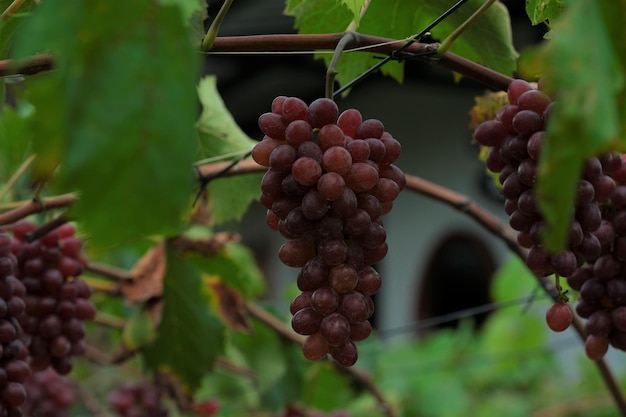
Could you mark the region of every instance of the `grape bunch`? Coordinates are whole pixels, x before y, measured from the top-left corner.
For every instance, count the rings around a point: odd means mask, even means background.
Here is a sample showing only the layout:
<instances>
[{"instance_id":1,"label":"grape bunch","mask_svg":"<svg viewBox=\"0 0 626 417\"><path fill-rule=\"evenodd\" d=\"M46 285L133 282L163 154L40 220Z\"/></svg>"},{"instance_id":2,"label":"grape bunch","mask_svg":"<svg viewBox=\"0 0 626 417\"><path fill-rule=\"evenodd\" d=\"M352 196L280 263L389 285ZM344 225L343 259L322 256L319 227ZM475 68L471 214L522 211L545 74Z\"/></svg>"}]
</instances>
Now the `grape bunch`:
<instances>
[{"instance_id":1,"label":"grape bunch","mask_svg":"<svg viewBox=\"0 0 626 417\"><path fill-rule=\"evenodd\" d=\"M485 161L489 170L498 173L505 202L505 210L509 217L509 225L518 232L517 239L520 245L529 249L526 263L533 272L543 276L555 273L563 277L568 277L585 262L595 261L600 254L601 242L597 234L603 222L599 204L608 201L616 184L609 174L621 167L621 158L618 154L612 153L587 160L578 187L574 218L570 226L568 249L555 254L548 254L542 246L541 237L545 225L537 208L535 191L536 169L545 135L545 129L552 105L552 100L548 95L522 80L514 80L509 86L507 91L509 103L500 109L495 119L481 123L474 132L474 139L482 145L490 147Z\"/></svg>"},{"instance_id":2,"label":"grape bunch","mask_svg":"<svg viewBox=\"0 0 626 417\"><path fill-rule=\"evenodd\" d=\"M602 358L610 346L626 351L626 279L624 275L626 268L626 162L621 168L611 174L617 185L614 189L609 200L601 205L602 225L596 233L601 243L598 257L595 261L587 263L568 278L568 283L572 289L581 292L576 307L577 314L586 319L585 328L587 334L586 353L592 359Z\"/></svg>"},{"instance_id":3,"label":"grape bunch","mask_svg":"<svg viewBox=\"0 0 626 417\"><path fill-rule=\"evenodd\" d=\"M17 260L12 251L12 238L5 232L0 229L0 416L22 416L20 409L26 399L26 393L24 383L30 372L29 366L25 361L27 354L26 348L20 339L22 331L18 319L24 312L25 306L23 299L26 291L24 286L15 276L17 268Z\"/></svg>"},{"instance_id":4,"label":"grape bunch","mask_svg":"<svg viewBox=\"0 0 626 417\"><path fill-rule=\"evenodd\" d=\"M25 307L24 313L19 316L19 321L24 331L24 340L28 347L30 367L36 372L51 366L60 374L64 375L70 372L72 368L71 356L82 354L84 350L83 339L85 332L83 321L93 319L97 311L89 300L91 293L89 286L79 278L83 270L81 258L82 241L74 235L73 225L65 224L32 242L27 242L26 235L38 228L34 223L23 221L15 224L11 229L14 237L12 249L18 260L17 276L26 289L23 303Z\"/></svg>"},{"instance_id":5,"label":"grape bunch","mask_svg":"<svg viewBox=\"0 0 626 417\"><path fill-rule=\"evenodd\" d=\"M308 336L303 345L304 357L317 361L330 354L336 362L344 366L352 366L358 358L355 342L366 339L372 330L368 320L374 309L371 297L381 287L381 278L372 265L383 259L388 249L382 216L391 210L395 199L406 184L403 172L393 163L399 155L401 146L385 129L380 121L373 119L364 120L358 110L348 109L339 114L337 105L331 99L321 98L308 105L299 98L280 96L272 101L271 111L259 116L259 126L265 137L253 148L252 155L256 163L269 168L262 180L260 201L267 209L266 221L270 228L279 231L288 241L279 249L279 258L285 265L301 268L296 281L301 292L291 303L292 326L297 333Z\"/></svg>"},{"instance_id":6,"label":"grape bunch","mask_svg":"<svg viewBox=\"0 0 626 417\"><path fill-rule=\"evenodd\" d=\"M586 348L588 357L595 359L603 356L610 344L626 351L626 306L622 320L618 306L626 305L626 280L622 279L626 257L626 237L620 238L618 227L623 227L622 234L626 236L626 214L619 214L626 205L626 187L616 186L616 181L626 181L626 164L622 164L622 155L614 152L586 159L578 185L573 218L569 232L568 249L549 255L542 246L542 234L545 224L537 208L535 191L536 169L545 135L545 129L553 103L550 97L523 80L514 80L509 86L507 92L509 103L499 110L495 119L480 123L474 133L475 141L488 148L486 163L489 170L498 173L510 226L518 232L517 239L520 245L529 249L526 260L527 266L538 275L545 276L553 273L566 278L571 288L582 293L575 310L581 317L589 319L586 324L587 333ZM545 313L548 326L555 331L565 331L573 321L573 313L565 303L556 303ZM622 220L625 225L617 226Z\"/></svg>"},{"instance_id":7,"label":"grape bunch","mask_svg":"<svg viewBox=\"0 0 626 417\"><path fill-rule=\"evenodd\" d=\"M112 395L110 399L110 404L120 417L168 417L168 410L162 402L162 393L160 389L148 381L136 383L126 383L119 387Z\"/></svg>"},{"instance_id":8,"label":"grape bunch","mask_svg":"<svg viewBox=\"0 0 626 417\"><path fill-rule=\"evenodd\" d=\"M75 391L73 385L49 367L45 371L32 373L25 382L25 386L27 394L27 399L23 407L23 413L24 417L68 417L70 409L75 399Z\"/></svg>"}]
</instances>

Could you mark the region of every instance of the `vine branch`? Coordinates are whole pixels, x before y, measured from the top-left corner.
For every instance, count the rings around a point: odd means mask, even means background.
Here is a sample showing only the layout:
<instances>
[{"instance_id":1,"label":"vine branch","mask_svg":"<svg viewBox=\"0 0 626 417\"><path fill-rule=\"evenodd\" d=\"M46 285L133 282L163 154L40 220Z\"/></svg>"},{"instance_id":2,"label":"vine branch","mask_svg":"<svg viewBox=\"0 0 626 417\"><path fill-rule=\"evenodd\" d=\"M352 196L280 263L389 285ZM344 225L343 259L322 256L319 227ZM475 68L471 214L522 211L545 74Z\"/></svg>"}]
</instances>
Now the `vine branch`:
<instances>
[{"instance_id":1,"label":"vine branch","mask_svg":"<svg viewBox=\"0 0 626 417\"><path fill-rule=\"evenodd\" d=\"M15 207L8 210L1 214L0 215L0 225L10 224L22 219L32 214L38 213L53 209L67 207L75 203L79 198L73 194L67 194L59 196L41 199L41 200L34 199L27 202L18 202Z\"/></svg>"},{"instance_id":2,"label":"vine branch","mask_svg":"<svg viewBox=\"0 0 626 417\"><path fill-rule=\"evenodd\" d=\"M344 32L329 34L282 34L218 37L215 40L213 46L208 53L229 52L254 52L263 53L293 51L334 50L345 34ZM512 78L447 51L436 63L495 89L506 90ZM38 55L20 61L4 60L0 62L0 76L15 74L31 75L52 69L54 61L51 55ZM359 33L354 48L370 52L391 55L398 51L407 40L397 40ZM413 42L403 50L418 57L432 52L433 44Z\"/></svg>"}]
</instances>

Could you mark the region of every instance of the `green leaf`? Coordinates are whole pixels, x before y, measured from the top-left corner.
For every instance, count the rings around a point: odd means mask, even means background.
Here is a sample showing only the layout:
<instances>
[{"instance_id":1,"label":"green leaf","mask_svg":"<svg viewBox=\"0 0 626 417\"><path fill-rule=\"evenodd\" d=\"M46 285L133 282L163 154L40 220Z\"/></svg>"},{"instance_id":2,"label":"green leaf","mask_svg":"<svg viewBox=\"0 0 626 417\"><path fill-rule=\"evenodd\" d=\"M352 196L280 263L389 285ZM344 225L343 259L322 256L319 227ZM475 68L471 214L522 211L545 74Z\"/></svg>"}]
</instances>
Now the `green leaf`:
<instances>
[{"instance_id":1,"label":"green leaf","mask_svg":"<svg viewBox=\"0 0 626 417\"><path fill-rule=\"evenodd\" d=\"M545 52L548 71L547 78L551 89L558 91L558 96L551 113L546 140L539 163L537 190L539 206L547 222L547 226L544 236L545 245L548 250L555 251L565 247L572 214L568 207L572 207L584 158L626 145L625 122L619 117L624 108L624 68L620 63L616 47L618 40L610 37L601 7L602 2L586 0L574 3L553 27L551 40ZM585 27L585 35L581 36L580 27ZM589 64L593 62L593 71L589 71Z\"/></svg>"},{"instance_id":2,"label":"green leaf","mask_svg":"<svg viewBox=\"0 0 626 417\"><path fill-rule=\"evenodd\" d=\"M345 376L338 372L337 368L328 362L320 362L312 365L306 373L303 382L305 388L302 395L304 404L314 407L323 411L328 411L345 406L354 397L354 393L351 388Z\"/></svg>"},{"instance_id":3,"label":"green leaf","mask_svg":"<svg viewBox=\"0 0 626 417\"><path fill-rule=\"evenodd\" d=\"M180 253L167 249L167 270L164 282L164 303L162 319L156 340L144 350L144 354L148 368L174 373L192 393L200 386L203 376L213 368L215 358L224 351L224 328L221 322L209 309L209 300L203 288L200 272Z\"/></svg>"},{"instance_id":4,"label":"green leaf","mask_svg":"<svg viewBox=\"0 0 626 417\"><path fill-rule=\"evenodd\" d=\"M223 102L216 87L216 79L213 75L201 79L198 88L198 94L203 107L202 112L196 124L199 135L199 158L208 158L231 159L242 155L251 150L257 142L248 137L237 124ZM220 224L233 220L240 220L253 200L257 199L260 193L260 177L256 175L247 175L223 178L211 181L208 186L211 217L215 224Z\"/></svg>"},{"instance_id":5,"label":"green leaf","mask_svg":"<svg viewBox=\"0 0 626 417\"><path fill-rule=\"evenodd\" d=\"M184 22L187 23L189 22L194 14L202 10L206 5L206 1L198 0L158 0L159 3L164 6L169 6L171 5L177 7L179 10Z\"/></svg>"},{"instance_id":6,"label":"green leaf","mask_svg":"<svg viewBox=\"0 0 626 417\"><path fill-rule=\"evenodd\" d=\"M229 242L218 252L214 255L209 257L196 255L190 255L187 259L205 274L219 277L222 281L242 293L246 298L250 298L261 293L264 289L264 280L262 272L259 269L252 253L249 249L239 243Z\"/></svg>"},{"instance_id":7,"label":"green leaf","mask_svg":"<svg viewBox=\"0 0 626 417\"><path fill-rule=\"evenodd\" d=\"M239 332L231 332L230 337L233 344L242 354L246 361L242 365L250 368L255 373L257 386L260 392L264 392L279 382L279 380L287 373L287 363L285 359L285 348L282 343L276 332L255 320L252 322L253 330L250 335Z\"/></svg>"},{"instance_id":8,"label":"green leaf","mask_svg":"<svg viewBox=\"0 0 626 417\"><path fill-rule=\"evenodd\" d=\"M365 0L341 0L341 4L345 5L352 13L353 14L353 18L357 26L359 25L360 18L360 14L362 9L365 4Z\"/></svg>"},{"instance_id":9,"label":"green leaf","mask_svg":"<svg viewBox=\"0 0 626 417\"><path fill-rule=\"evenodd\" d=\"M11 107L5 106L1 113L0 122L0 181L6 181L32 152L31 142L32 138L31 124L32 120L32 114L20 114Z\"/></svg>"},{"instance_id":10,"label":"green leaf","mask_svg":"<svg viewBox=\"0 0 626 417\"><path fill-rule=\"evenodd\" d=\"M141 310L129 318L124 327L122 334L122 340L125 346L130 350L136 350L148 344L153 341L156 335L154 325L147 311Z\"/></svg>"},{"instance_id":11,"label":"green leaf","mask_svg":"<svg viewBox=\"0 0 626 417\"><path fill-rule=\"evenodd\" d=\"M565 9L565 5L563 0L526 0L526 12L533 25L536 25L544 22L550 24L558 18Z\"/></svg>"},{"instance_id":12,"label":"green leaf","mask_svg":"<svg viewBox=\"0 0 626 417\"><path fill-rule=\"evenodd\" d=\"M511 255L501 264L493 278L491 288L491 296L495 302L507 302L525 295L529 295L538 288L538 283L536 278L521 259L515 255Z\"/></svg>"},{"instance_id":13,"label":"green leaf","mask_svg":"<svg viewBox=\"0 0 626 417\"><path fill-rule=\"evenodd\" d=\"M451 51L471 60L482 64L502 73L511 74L516 67L517 53L513 46L508 10L501 3L496 3L475 23L469 27L453 45ZM450 7L450 1L440 0L417 1L411 0L372 0L360 22L359 32L395 39L404 39L419 32ZM334 0L306 0L299 2L289 2L286 12L296 18L295 25L301 33L324 33L345 31L353 16L347 8ZM364 52L355 52L342 55L339 63L337 79L342 86L380 61L371 54ZM483 0L470 0L431 31L435 38L443 39L448 35L482 5ZM382 69L383 73L391 76L399 81L403 78L403 64L395 62L386 64ZM328 64L331 58L329 54L320 55Z\"/></svg>"},{"instance_id":14,"label":"green leaf","mask_svg":"<svg viewBox=\"0 0 626 417\"><path fill-rule=\"evenodd\" d=\"M15 32L18 27L28 16L33 4L33 0L25 0L14 13L11 14L7 20L0 19L0 59L5 59L7 53L12 45ZM0 12L5 11L9 5L13 4L13 0L0 0Z\"/></svg>"},{"instance_id":15,"label":"green leaf","mask_svg":"<svg viewBox=\"0 0 626 417\"><path fill-rule=\"evenodd\" d=\"M95 247L155 234L177 233L183 212L188 208L192 185L191 165L196 148L194 124L196 101L193 81L197 71L197 55L187 40L187 31L174 6L162 7L153 2L100 3L96 6L75 0L51 0L42 3L20 31L17 55L52 49L56 54L57 69L52 76L43 78L32 86L30 99L37 109L37 131L43 135L34 146L40 157L36 167L42 176L49 176L56 164L60 164L59 174L52 184L58 192L79 191L81 200L71 209L71 215L81 220ZM63 29L59 31L59 22L63 22Z\"/></svg>"},{"instance_id":16,"label":"green leaf","mask_svg":"<svg viewBox=\"0 0 626 417\"><path fill-rule=\"evenodd\" d=\"M249 174L217 179L210 182L208 188L209 208L213 222L218 225L231 220L240 220L247 211L251 203L259 197L261 180L263 174Z\"/></svg>"},{"instance_id":17,"label":"green leaf","mask_svg":"<svg viewBox=\"0 0 626 417\"><path fill-rule=\"evenodd\" d=\"M199 141L200 149L198 158L208 158L227 155L241 155L250 150L257 142L248 137L239 127L228 110L225 106L217 90L215 76L209 76L202 79L197 88L200 101L203 107L202 112L196 124L199 135Z\"/></svg>"}]
</instances>

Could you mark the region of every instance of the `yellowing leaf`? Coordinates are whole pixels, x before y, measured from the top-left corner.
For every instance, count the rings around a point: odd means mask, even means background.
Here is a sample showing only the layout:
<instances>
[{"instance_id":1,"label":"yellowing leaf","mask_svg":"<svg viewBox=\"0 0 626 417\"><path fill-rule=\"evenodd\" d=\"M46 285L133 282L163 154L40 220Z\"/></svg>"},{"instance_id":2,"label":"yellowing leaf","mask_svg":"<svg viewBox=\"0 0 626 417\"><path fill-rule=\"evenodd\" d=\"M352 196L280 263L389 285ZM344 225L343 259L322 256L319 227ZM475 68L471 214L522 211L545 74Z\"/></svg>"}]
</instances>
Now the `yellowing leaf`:
<instances>
[{"instance_id":1,"label":"yellowing leaf","mask_svg":"<svg viewBox=\"0 0 626 417\"><path fill-rule=\"evenodd\" d=\"M218 277L214 275L204 275L203 280L208 290L212 293L217 304L218 311L221 317L228 326L234 330L247 333L251 332L251 327L245 305L245 301L240 293L227 285Z\"/></svg>"}]
</instances>

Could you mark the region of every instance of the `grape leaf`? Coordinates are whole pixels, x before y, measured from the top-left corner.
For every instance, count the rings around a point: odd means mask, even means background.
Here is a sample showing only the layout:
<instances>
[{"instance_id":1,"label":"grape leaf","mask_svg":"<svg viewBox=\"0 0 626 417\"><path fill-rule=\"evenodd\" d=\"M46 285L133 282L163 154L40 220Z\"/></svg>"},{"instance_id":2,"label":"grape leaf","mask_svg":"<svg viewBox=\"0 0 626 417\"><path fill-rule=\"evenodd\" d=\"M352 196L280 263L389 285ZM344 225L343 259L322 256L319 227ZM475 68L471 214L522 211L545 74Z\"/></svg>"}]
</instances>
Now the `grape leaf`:
<instances>
[{"instance_id":1,"label":"grape leaf","mask_svg":"<svg viewBox=\"0 0 626 417\"><path fill-rule=\"evenodd\" d=\"M553 23L555 19L557 19L565 9L565 5L563 0L526 0L526 12L533 25L536 25L545 22L549 24Z\"/></svg>"},{"instance_id":2,"label":"grape leaf","mask_svg":"<svg viewBox=\"0 0 626 417\"><path fill-rule=\"evenodd\" d=\"M197 256L193 255L189 256L189 262L193 263L198 269L217 277L243 294L246 299L250 298L261 293L264 288L264 281L263 276L257 265L252 252L244 246L238 243L232 242L227 242L222 249L212 256Z\"/></svg>"},{"instance_id":3,"label":"grape leaf","mask_svg":"<svg viewBox=\"0 0 626 417\"><path fill-rule=\"evenodd\" d=\"M240 292L225 284L218 276L210 275L203 275L204 283L214 298L218 313L225 325L234 330L247 333L251 332L251 327L245 305L245 301Z\"/></svg>"},{"instance_id":4,"label":"grape leaf","mask_svg":"<svg viewBox=\"0 0 626 417\"><path fill-rule=\"evenodd\" d=\"M7 180L26 159L32 151L31 145L32 135L30 128L33 114L22 115L11 107L5 106L0 119L0 180Z\"/></svg>"},{"instance_id":5,"label":"grape leaf","mask_svg":"<svg viewBox=\"0 0 626 417\"><path fill-rule=\"evenodd\" d=\"M352 13L353 14L353 18L357 26L359 25L361 10L367 1L363 0L341 0L341 3L347 7Z\"/></svg>"},{"instance_id":6,"label":"grape leaf","mask_svg":"<svg viewBox=\"0 0 626 417\"><path fill-rule=\"evenodd\" d=\"M33 0L26 0L6 19L0 19L0 59L4 59L12 44L15 32L17 28L29 14L33 4ZM0 11L5 11L10 4L11 6L14 0L0 0Z\"/></svg>"},{"instance_id":7,"label":"grape leaf","mask_svg":"<svg viewBox=\"0 0 626 417\"><path fill-rule=\"evenodd\" d=\"M615 46L622 42L621 38L611 39L599 2L585 1L575 3L565 12L552 28L551 40L545 51L547 63L547 80L551 89L558 91L558 98L552 110L545 143L538 169L537 191L539 206L547 222L544 238L546 248L555 251L565 247L571 215L564 207L572 207L583 162L585 158L626 144L626 137L623 122L619 116L620 101L624 96L624 68L618 61L619 53ZM585 27L585 36L580 36L580 27ZM594 71L589 71L589 63L593 63Z\"/></svg>"},{"instance_id":8,"label":"grape leaf","mask_svg":"<svg viewBox=\"0 0 626 417\"><path fill-rule=\"evenodd\" d=\"M122 331L122 341L125 347L132 351L134 351L150 343L154 340L156 335L155 326L149 313L145 310L140 310L128 319Z\"/></svg>"},{"instance_id":9,"label":"grape leaf","mask_svg":"<svg viewBox=\"0 0 626 417\"><path fill-rule=\"evenodd\" d=\"M206 1L198 0L158 0L159 4L167 6L170 5L176 6L180 11L181 16L186 24L189 22L194 14L204 9L204 6L206 6Z\"/></svg>"},{"instance_id":10,"label":"grape leaf","mask_svg":"<svg viewBox=\"0 0 626 417\"><path fill-rule=\"evenodd\" d=\"M57 71L29 85L30 99L37 108L36 133L42 133L35 143L37 173L45 178L60 164L59 174L52 184L57 192L78 191L81 199L71 210L71 215L81 220L95 247L155 234L177 233L183 211L188 208L192 185L191 165L196 148L194 124L196 101L193 81L197 71L197 56L187 39L187 31L174 6L163 7L153 2L102 3L95 7L80 1L51 0L42 3L20 29L16 55L30 54L43 50L53 50L56 55Z\"/></svg>"},{"instance_id":11,"label":"grape leaf","mask_svg":"<svg viewBox=\"0 0 626 417\"><path fill-rule=\"evenodd\" d=\"M200 101L203 107L202 112L196 124L199 135L199 158L209 158L219 156L236 154L240 155L252 149L256 142L250 138L241 130L224 104L217 90L215 76L207 76L201 80L197 88Z\"/></svg>"},{"instance_id":12,"label":"grape leaf","mask_svg":"<svg viewBox=\"0 0 626 417\"><path fill-rule=\"evenodd\" d=\"M217 179L210 182L208 186L208 203L213 223L218 225L231 220L240 220L247 211L251 203L259 197L261 180L263 174L249 174Z\"/></svg>"},{"instance_id":13,"label":"grape leaf","mask_svg":"<svg viewBox=\"0 0 626 417\"><path fill-rule=\"evenodd\" d=\"M241 365L254 371L257 378L257 382L259 391L264 392L279 382L279 380L287 373L286 352L287 348L282 343L276 332L266 326L262 325L258 320L252 320L252 331L249 335L238 332L231 332L229 339L237 350L241 352L242 361Z\"/></svg>"},{"instance_id":14,"label":"grape leaf","mask_svg":"<svg viewBox=\"0 0 626 417\"><path fill-rule=\"evenodd\" d=\"M239 127L224 104L216 87L216 79L213 75L201 79L198 88L198 94L203 107L202 112L196 124L199 135L199 158L225 157L231 159L236 156L240 156L251 150L257 142L248 137ZM232 220L240 220L247 210L251 202L260 195L260 177L256 175L227 177L211 181L208 187L208 196L211 218L216 225Z\"/></svg>"},{"instance_id":15,"label":"grape leaf","mask_svg":"<svg viewBox=\"0 0 626 417\"><path fill-rule=\"evenodd\" d=\"M345 376L338 372L335 367L328 362L319 362L312 365L305 374L303 385L308 388L303 390L302 399L304 403L324 411L330 411L336 408L342 407L350 401L354 394Z\"/></svg>"},{"instance_id":16,"label":"grape leaf","mask_svg":"<svg viewBox=\"0 0 626 417\"><path fill-rule=\"evenodd\" d=\"M203 283L199 270L177 251L167 249L167 270L164 283L164 304L162 318L155 341L144 350L144 356L148 367L156 370L173 372L192 392L198 388L204 375L212 368L216 356L223 353L224 345L224 327L220 320L211 312L207 295L203 288Z\"/></svg>"},{"instance_id":17,"label":"grape leaf","mask_svg":"<svg viewBox=\"0 0 626 417\"><path fill-rule=\"evenodd\" d=\"M451 51L471 60L482 64L502 73L511 74L516 66L517 53L513 47L509 15L505 6L497 2L459 37L452 46ZM372 0L360 22L359 32L396 39L404 39L417 33L450 7L450 2L442 0L415 1L411 0ZM307 1L289 3L285 13L295 16L295 25L301 33L323 33L344 31L352 18L351 13L333 0L305 0ZM371 54L357 52L344 54L339 61L337 79L342 86L379 61ZM434 37L441 40L448 35L482 5L483 0L470 0L431 31ZM382 72L400 81L403 77L402 65L398 63L390 63L382 68ZM328 65L331 57L327 54L321 55Z\"/></svg>"}]
</instances>

